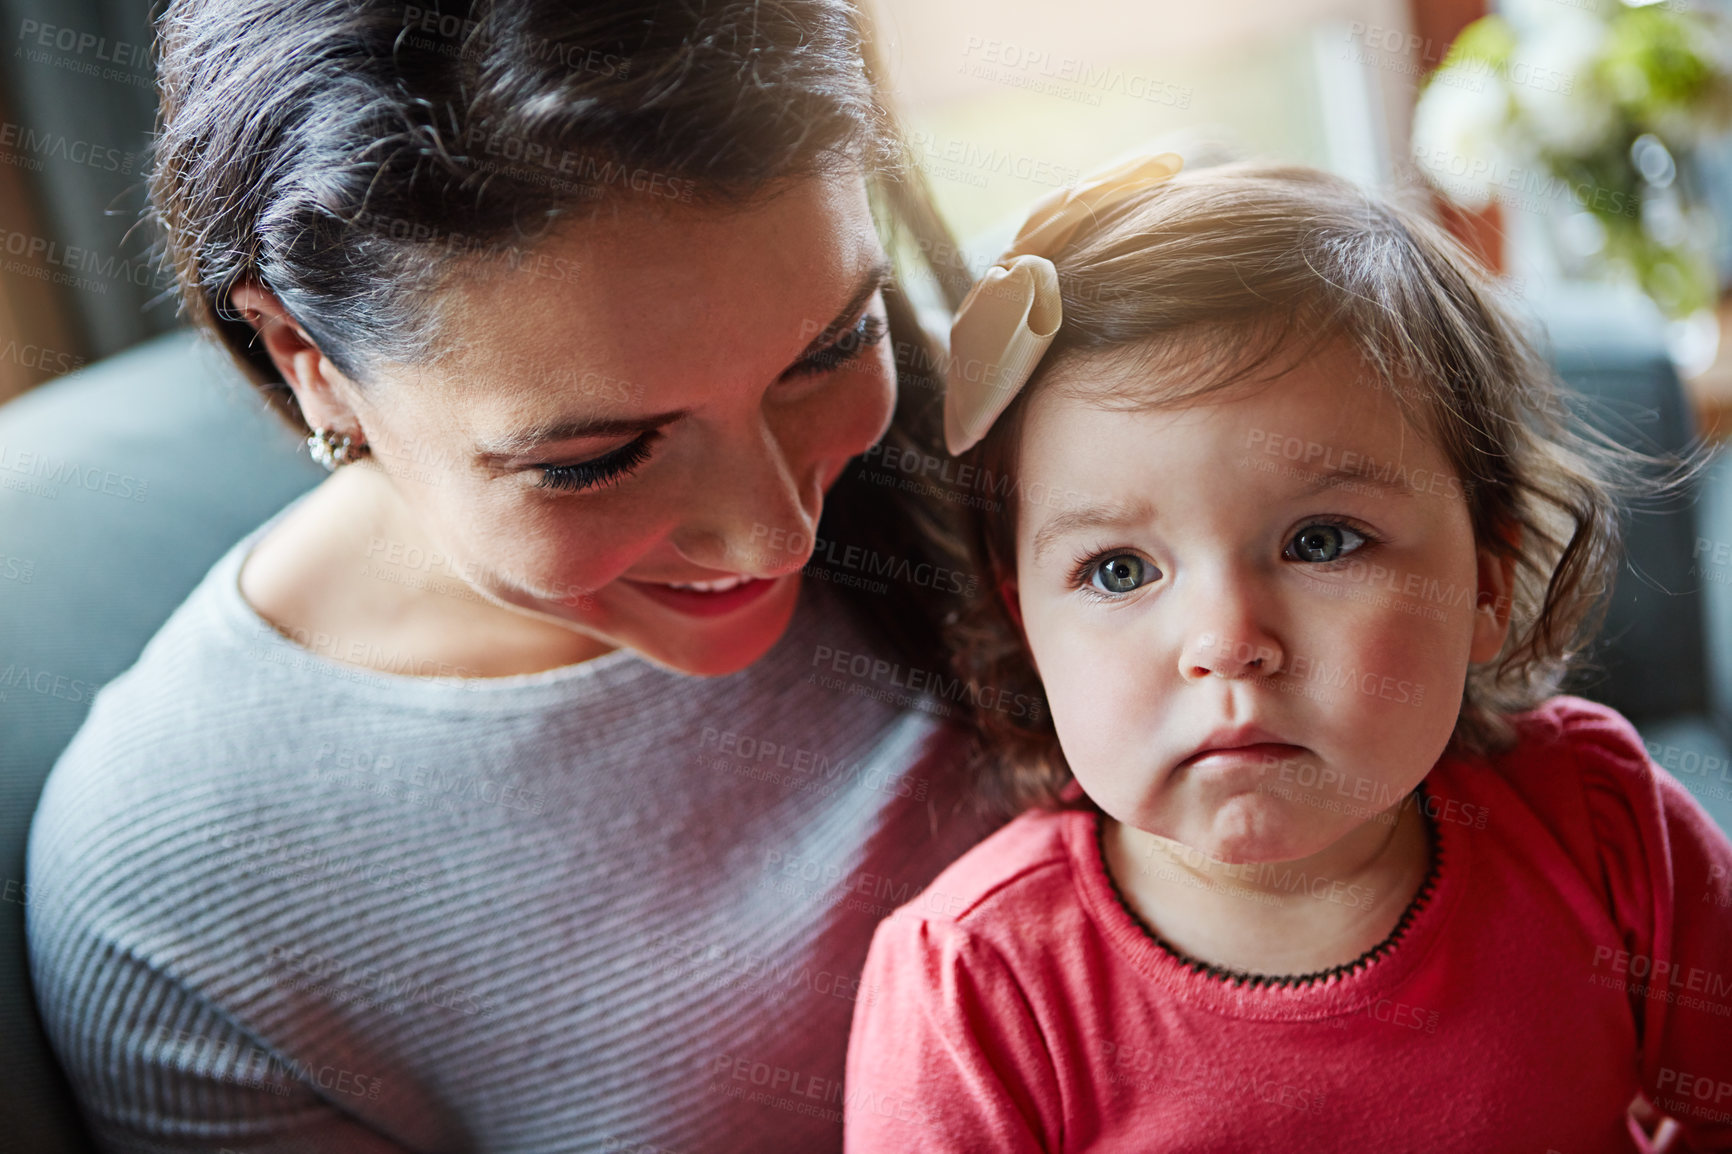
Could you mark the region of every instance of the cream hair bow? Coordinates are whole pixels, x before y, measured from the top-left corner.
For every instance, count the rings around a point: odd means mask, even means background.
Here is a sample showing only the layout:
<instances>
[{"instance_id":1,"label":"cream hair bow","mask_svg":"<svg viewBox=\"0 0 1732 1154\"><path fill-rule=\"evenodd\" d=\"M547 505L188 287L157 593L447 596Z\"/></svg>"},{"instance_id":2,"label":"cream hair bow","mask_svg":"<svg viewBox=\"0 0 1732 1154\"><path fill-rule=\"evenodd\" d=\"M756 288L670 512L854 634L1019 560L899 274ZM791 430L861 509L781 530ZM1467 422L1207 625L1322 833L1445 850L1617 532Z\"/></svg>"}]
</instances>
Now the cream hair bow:
<instances>
[{"instance_id":1,"label":"cream hair bow","mask_svg":"<svg viewBox=\"0 0 1732 1154\"><path fill-rule=\"evenodd\" d=\"M978 442L1017 394L1057 335L1062 318L1057 272L1047 254L1059 251L1086 218L1179 173L1183 160L1174 153L1136 158L1089 175L1074 187L1057 190L1037 203L1009 248L973 287L955 315L951 335L944 410L945 440L950 454L961 454Z\"/></svg>"}]
</instances>

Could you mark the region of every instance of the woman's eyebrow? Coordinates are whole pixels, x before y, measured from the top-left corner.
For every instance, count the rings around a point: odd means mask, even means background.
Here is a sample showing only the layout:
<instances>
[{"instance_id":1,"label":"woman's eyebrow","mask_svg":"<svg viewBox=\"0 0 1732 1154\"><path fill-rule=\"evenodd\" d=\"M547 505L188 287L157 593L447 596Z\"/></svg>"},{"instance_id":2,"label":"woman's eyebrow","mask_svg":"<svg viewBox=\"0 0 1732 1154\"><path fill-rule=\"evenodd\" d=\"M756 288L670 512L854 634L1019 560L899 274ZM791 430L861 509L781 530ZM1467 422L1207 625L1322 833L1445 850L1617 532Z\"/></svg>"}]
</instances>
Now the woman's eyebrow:
<instances>
[{"instance_id":1,"label":"woman's eyebrow","mask_svg":"<svg viewBox=\"0 0 1732 1154\"><path fill-rule=\"evenodd\" d=\"M632 418L581 419L563 420L535 425L489 441L479 441L473 447L477 461L487 464L525 455L542 445L569 440L637 434L657 428L686 415L690 410L682 409ZM844 308L801 353L795 364L824 351L849 327L869 299L892 280L892 268L887 258L880 255L862 276Z\"/></svg>"},{"instance_id":2,"label":"woman's eyebrow","mask_svg":"<svg viewBox=\"0 0 1732 1154\"><path fill-rule=\"evenodd\" d=\"M806 346L794 363L798 364L822 352L835 342L840 335L849 328L869 299L892 280L892 269L887 257L879 256L861 278L847 303L831 322Z\"/></svg>"},{"instance_id":3,"label":"woman's eyebrow","mask_svg":"<svg viewBox=\"0 0 1732 1154\"><path fill-rule=\"evenodd\" d=\"M491 441L478 442L474 447L477 459L484 463L492 463L529 453L542 445L577 439L638 434L658 428L686 415L690 410L680 409L638 417L562 420L535 425Z\"/></svg>"}]
</instances>

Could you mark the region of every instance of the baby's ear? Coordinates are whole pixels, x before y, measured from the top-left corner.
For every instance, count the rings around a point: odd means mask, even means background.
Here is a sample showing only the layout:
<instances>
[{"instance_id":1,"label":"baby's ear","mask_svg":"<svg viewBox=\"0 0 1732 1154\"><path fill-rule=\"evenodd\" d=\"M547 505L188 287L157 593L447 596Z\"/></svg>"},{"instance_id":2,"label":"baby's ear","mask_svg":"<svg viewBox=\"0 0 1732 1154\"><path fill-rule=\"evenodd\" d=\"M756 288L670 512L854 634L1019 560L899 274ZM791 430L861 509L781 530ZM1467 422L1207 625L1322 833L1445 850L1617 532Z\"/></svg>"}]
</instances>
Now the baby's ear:
<instances>
[{"instance_id":1,"label":"baby's ear","mask_svg":"<svg viewBox=\"0 0 1732 1154\"><path fill-rule=\"evenodd\" d=\"M1477 587L1473 637L1469 658L1475 664L1493 661L1502 650L1508 635L1513 599L1515 557L1513 553L1501 555L1482 545L1477 550ZM1512 551L1520 547L1522 528L1519 524L1504 526L1502 534Z\"/></svg>"}]
</instances>

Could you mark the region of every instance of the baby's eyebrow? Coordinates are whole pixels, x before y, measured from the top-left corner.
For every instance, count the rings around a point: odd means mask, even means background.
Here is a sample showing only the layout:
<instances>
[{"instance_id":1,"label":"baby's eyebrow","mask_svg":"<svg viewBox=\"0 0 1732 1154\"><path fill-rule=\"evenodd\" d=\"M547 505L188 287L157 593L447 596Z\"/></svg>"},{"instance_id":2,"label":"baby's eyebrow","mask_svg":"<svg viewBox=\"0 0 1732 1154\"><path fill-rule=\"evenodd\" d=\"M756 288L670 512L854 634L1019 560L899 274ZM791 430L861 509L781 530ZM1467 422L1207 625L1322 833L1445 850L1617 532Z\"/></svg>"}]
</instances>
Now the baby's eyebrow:
<instances>
[{"instance_id":1,"label":"baby's eyebrow","mask_svg":"<svg viewBox=\"0 0 1732 1154\"><path fill-rule=\"evenodd\" d=\"M1033 560L1037 565L1044 555L1059 539L1068 534L1091 529L1122 527L1129 524L1151 520L1155 512L1152 503L1141 497L1127 503L1117 502L1083 506L1058 513L1046 522L1036 534L1032 542Z\"/></svg>"},{"instance_id":2,"label":"baby's eyebrow","mask_svg":"<svg viewBox=\"0 0 1732 1154\"><path fill-rule=\"evenodd\" d=\"M1390 495L1411 496L1414 492L1413 487L1395 478L1405 476L1411 471L1392 462L1386 463L1382 469L1376 469L1368 462L1349 467L1343 466L1314 472L1312 480L1295 495L1302 497L1313 495L1329 489L1350 487L1360 485L1380 490Z\"/></svg>"}]
</instances>

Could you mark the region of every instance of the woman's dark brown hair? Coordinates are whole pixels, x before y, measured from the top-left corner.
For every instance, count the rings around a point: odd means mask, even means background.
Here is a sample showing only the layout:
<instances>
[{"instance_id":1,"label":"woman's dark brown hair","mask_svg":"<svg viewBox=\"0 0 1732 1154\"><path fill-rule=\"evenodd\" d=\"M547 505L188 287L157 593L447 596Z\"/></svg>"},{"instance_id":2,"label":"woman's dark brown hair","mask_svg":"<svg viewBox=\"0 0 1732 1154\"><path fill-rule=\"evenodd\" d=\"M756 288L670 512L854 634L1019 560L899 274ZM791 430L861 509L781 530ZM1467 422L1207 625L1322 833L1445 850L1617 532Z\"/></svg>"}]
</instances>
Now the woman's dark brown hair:
<instances>
[{"instance_id":1,"label":"woman's dark brown hair","mask_svg":"<svg viewBox=\"0 0 1732 1154\"><path fill-rule=\"evenodd\" d=\"M1387 389L1412 427L1439 446L1456 474L1478 544L1515 563L1509 635L1496 660L1470 667L1452 744L1466 752L1490 752L1512 741L1509 715L1537 706L1578 662L1600 619L1620 556L1620 502L1675 493L1701 461L1663 460L1628 451L1581 420L1490 279L1457 242L1418 212L1313 168L1240 163L1185 173L1101 215L1052 256L1058 271L1064 321L1054 343L1010 406L960 464L1014 483L1023 422L1030 398L1046 387L1069 389L1094 404L1131 409L1180 404L1238 383L1266 380L1334 341L1357 351L1367 388ZM1045 709L1031 722L1003 710L975 713L989 801L1011 811L1030 804L1057 805L1071 775ZM1032 697L1043 694L1020 632L995 595L977 598L952 632L962 676ZM1010 483L1002 510L971 512L966 533L974 563L989 591L1014 574L1018 489ZM1054 376L1083 357L1135 358L1137 386L1116 392Z\"/></svg>"},{"instance_id":2,"label":"woman's dark brown hair","mask_svg":"<svg viewBox=\"0 0 1732 1154\"><path fill-rule=\"evenodd\" d=\"M838 0L636 0L424 0L174 0L158 22L159 131L152 147L147 216L176 275L181 305L191 322L218 342L291 428L308 432L292 392L229 299L236 285L251 279L271 291L337 368L363 387L377 364L434 362L449 348L436 303L451 279L476 260L519 261L556 219L577 217L620 195L738 204L781 180L851 167L865 170L881 217L918 243L892 243L892 252L954 252L914 173L899 162L898 138L881 99L858 12ZM838 480L827 502L821 535L906 556L914 540L945 541L910 496L873 487L856 468ZM885 443L934 452L938 390L927 369L937 363L904 295L886 293L900 371L898 410ZM878 626L911 652L934 660L939 604L910 597L869 599ZM946 268L937 281L953 305L965 286Z\"/></svg>"}]
</instances>

